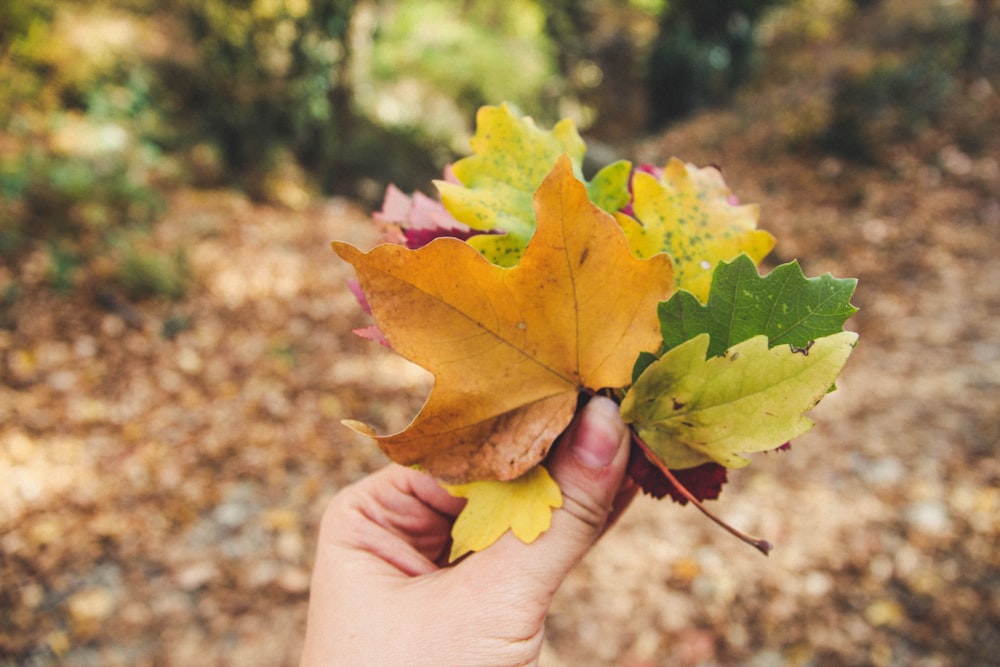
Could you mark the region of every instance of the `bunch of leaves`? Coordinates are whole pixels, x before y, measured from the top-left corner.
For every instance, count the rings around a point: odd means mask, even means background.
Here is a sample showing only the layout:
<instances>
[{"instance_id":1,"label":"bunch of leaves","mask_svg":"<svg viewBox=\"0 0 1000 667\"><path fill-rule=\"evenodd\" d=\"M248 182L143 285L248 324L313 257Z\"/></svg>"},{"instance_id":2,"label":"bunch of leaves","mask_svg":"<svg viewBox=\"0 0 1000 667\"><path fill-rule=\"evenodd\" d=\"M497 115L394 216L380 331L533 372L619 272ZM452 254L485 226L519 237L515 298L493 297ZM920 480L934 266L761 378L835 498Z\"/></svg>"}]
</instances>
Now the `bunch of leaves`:
<instances>
[{"instance_id":1,"label":"bunch of leaves","mask_svg":"<svg viewBox=\"0 0 1000 667\"><path fill-rule=\"evenodd\" d=\"M738 204L715 169L699 169L674 158L662 169L614 163L586 182L579 173L585 146L568 120L545 132L504 106L481 109L471 155L454 164L447 181L438 182L441 201L391 191L380 215L387 241L367 252L336 241L334 251L354 266L359 280L355 288L376 325L365 333L434 374L434 385L419 414L399 433L378 436L370 426L349 419L344 423L375 438L391 460L426 470L469 503L454 525L452 559L488 546L508 530L528 543L546 530L562 495L545 468L546 455L588 396L603 394L618 400L634 444L628 473L651 495L692 502L735 534L700 503L719 494L728 469L749 463L741 454L777 449L812 426L804 415L831 389L857 338L842 325L855 310L849 301L856 282L828 276L807 279L794 261L762 277L755 268L775 243L769 233L756 229L758 207ZM766 553L766 541L738 534Z\"/></svg>"}]
</instances>

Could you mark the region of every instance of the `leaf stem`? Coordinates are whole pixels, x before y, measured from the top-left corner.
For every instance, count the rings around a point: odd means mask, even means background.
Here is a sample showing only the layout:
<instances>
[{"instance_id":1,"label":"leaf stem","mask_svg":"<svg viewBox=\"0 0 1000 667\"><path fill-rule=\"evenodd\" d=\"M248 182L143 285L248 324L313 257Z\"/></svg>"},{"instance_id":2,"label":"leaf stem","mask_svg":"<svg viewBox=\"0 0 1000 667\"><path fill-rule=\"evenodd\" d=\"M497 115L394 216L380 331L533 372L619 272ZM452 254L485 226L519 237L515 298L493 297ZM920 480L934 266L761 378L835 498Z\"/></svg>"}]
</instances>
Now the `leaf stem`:
<instances>
[{"instance_id":1,"label":"leaf stem","mask_svg":"<svg viewBox=\"0 0 1000 667\"><path fill-rule=\"evenodd\" d=\"M755 537L741 531L724 521L709 510L682 484L677 479L661 460L655 455L649 447L638 435L634 430L630 429L632 439L651 463L657 467L682 495L707 517L728 532L744 542L754 547L767 556L773 547L769 541L761 538Z\"/></svg>"}]
</instances>

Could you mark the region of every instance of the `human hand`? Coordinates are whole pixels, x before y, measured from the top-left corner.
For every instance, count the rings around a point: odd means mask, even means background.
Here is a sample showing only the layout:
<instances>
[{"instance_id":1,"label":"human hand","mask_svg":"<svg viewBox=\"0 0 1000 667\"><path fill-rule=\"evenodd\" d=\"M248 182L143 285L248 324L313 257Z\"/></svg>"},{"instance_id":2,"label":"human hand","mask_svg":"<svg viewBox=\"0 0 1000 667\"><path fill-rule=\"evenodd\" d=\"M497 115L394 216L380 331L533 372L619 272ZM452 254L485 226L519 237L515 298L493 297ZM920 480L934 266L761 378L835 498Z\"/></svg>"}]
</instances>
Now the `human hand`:
<instances>
[{"instance_id":1,"label":"human hand","mask_svg":"<svg viewBox=\"0 0 1000 667\"><path fill-rule=\"evenodd\" d=\"M421 666L469 665L478 667L537 664L542 645L545 617L555 593L565 577L635 494L636 487L624 476L629 453L628 432L612 400L600 396L591 400L556 446L548 467L563 492L564 506L553 513L551 528L528 546L508 532L485 551L472 554L451 566L446 564L451 526L466 500L452 497L428 475L394 464L341 491L333 498L323 518L313 576L302 667L333 666Z\"/></svg>"}]
</instances>

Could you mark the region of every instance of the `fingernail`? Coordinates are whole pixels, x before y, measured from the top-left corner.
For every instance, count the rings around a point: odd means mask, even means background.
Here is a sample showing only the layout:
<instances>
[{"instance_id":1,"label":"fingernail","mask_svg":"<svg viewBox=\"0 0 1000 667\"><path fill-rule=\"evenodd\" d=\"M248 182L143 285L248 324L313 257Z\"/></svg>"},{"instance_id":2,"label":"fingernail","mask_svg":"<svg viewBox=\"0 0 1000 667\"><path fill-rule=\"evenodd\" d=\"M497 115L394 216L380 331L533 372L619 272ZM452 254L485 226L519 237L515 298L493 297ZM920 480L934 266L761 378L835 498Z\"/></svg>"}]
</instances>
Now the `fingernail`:
<instances>
[{"instance_id":1,"label":"fingernail","mask_svg":"<svg viewBox=\"0 0 1000 667\"><path fill-rule=\"evenodd\" d=\"M608 466L614 459L622 440L625 427L619 415L618 404L602 395L592 399L584 409L573 446L574 457L585 467L599 469Z\"/></svg>"}]
</instances>

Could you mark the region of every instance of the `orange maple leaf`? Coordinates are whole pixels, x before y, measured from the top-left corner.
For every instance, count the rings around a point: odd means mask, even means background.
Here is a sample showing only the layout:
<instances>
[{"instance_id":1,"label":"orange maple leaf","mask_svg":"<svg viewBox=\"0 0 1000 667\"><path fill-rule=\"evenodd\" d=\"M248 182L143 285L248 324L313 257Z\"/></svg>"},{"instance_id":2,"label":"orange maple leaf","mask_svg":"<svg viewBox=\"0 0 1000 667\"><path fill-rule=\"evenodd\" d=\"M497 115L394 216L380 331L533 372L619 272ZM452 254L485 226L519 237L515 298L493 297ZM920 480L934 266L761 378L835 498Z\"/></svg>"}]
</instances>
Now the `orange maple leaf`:
<instances>
[{"instance_id":1,"label":"orange maple leaf","mask_svg":"<svg viewBox=\"0 0 1000 667\"><path fill-rule=\"evenodd\" d=\"M562 156L536 192L534 200L537 228L518 265L505 269L486 260L466 242L450 238L439 239L416 251L386 243L366 253L346 243L334 242L335 251L354 266L376 322L396 352L430 371L436 377L430 394L418 415L402 432L374 437L390 458L405 465L418 465L448 483L516 478L540 462L574 415L579 391L627 386L637 354L658 348L660 336L656 305L673 291L673 270L669 257L662 253L644 260L634 256L616 219L589 202L585 186L574 176L570 158ZM355 421L353 427L374 434Z\"/></svg>"}]
</instances>

